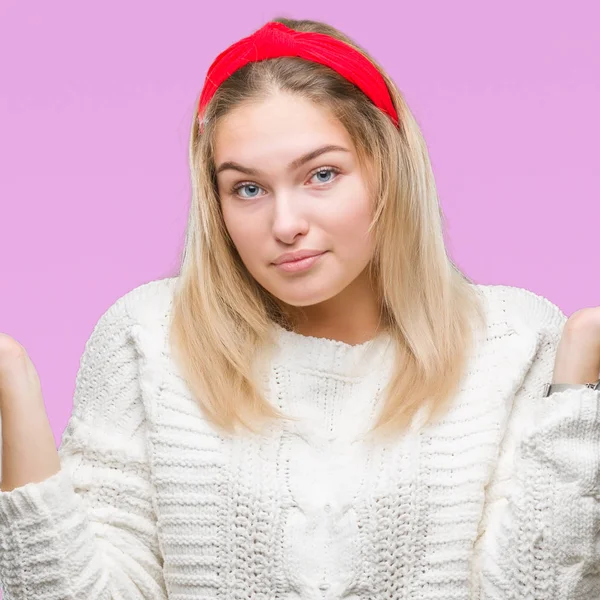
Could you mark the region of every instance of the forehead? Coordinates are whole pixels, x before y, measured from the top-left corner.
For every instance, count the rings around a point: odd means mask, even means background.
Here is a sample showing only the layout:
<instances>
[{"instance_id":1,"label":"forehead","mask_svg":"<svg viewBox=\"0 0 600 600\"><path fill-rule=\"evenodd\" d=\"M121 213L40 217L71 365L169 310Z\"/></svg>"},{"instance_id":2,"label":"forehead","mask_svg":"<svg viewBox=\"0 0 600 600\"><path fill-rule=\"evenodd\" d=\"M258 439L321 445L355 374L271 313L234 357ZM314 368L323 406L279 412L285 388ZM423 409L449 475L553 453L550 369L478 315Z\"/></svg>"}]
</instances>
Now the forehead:
<instances>
[{"instance_id":1,"label":"forehead","mask_svg":"<svg viewBox=\"0 0 600 600\"><path fill-rule=\"evenodd\" d=\"M257 160L266 155L289 158L318 146L328 144L338 144L352 149L352 142L346 130L330 111L307 99L291 94L277 93L259 101L248 102L235 108L227 115L221 119L216 128L214 149L216 163L227 160L246 162Z\"/></svg>"}]
</instances>

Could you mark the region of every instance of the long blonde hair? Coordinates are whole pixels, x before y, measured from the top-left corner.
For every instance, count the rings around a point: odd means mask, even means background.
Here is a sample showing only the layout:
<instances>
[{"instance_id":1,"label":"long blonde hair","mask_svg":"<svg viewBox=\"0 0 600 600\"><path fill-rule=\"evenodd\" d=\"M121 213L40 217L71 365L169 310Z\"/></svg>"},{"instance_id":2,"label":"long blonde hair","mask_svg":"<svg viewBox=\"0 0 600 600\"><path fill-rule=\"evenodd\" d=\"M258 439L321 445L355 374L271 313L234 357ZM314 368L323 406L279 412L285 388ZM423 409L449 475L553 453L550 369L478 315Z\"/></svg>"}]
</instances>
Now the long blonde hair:
<instances>
[{"instance_id":1,"label":"long blonde hair","mask_svg":"<svg viewBox=\"0 0 600 600\"><path fill-rule=\"evenodd\" d=\"M476 326L484 323L484 314L476 287L448 258L443 236L443 219L427 148L419 127L396 85L367 52L334 27L314 20L276 19L294 30L324 33L350 44L375 64L384 78L401 122L398 128L358 88L326 66L295 57L283 57L251 63L236 71L220 86L205 111L204 129L200 133L197 115L192 124L189 149L192 197L180 272L171 315L170 344L175 360L207 419L227 434L236 431L238 423L255 433L266 420L289 418L265 399L260 382L260 368L267 366L274 341L273 322L291 330L295 324L279 300L259 285L245 268L225 227L216 186L213 146L215 127L221 118L243 102L259 100L276 90L297 94L331 110L353 138L361 166L368 171L375 201L371 226L377 246L369 268L381 300L382 320L398 352L398 361L384 393L385 403L371 433L394 434L404 431L422 406L429 407L428 422L443 415L465 372Z\"/></svg>"}]
</instances>

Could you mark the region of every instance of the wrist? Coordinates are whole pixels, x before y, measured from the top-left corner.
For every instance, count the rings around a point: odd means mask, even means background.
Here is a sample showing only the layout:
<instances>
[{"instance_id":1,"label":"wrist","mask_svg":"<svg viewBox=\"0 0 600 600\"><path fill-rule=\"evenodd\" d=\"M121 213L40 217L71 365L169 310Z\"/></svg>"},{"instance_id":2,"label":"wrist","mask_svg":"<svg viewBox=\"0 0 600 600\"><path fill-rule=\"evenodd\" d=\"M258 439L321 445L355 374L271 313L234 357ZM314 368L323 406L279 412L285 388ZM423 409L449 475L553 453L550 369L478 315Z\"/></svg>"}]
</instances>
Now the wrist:
<instances>
[{"instance_id":1,"label":"wrist","mask_svg":"<svg viewBox=\"0 0 600 600\"><path fill-rule=\"evenodd\" d=\"M553 374L552 383L561 383L582 384L594 382L600 377L600 367L598 364L597 355L592 353L586 353L564 352L564 348L559 350L559 355L555 364Z\"/></svg>"},{"instance_id":2,"label":"wrist","mask_svg":"<svg viewBox=\"0 0 600 600\"><path fill-rule=\"evenodd\" d=\"M565 326L556 352L552 383L559 383L582 384L594 382L600 377L600 334L584 320L585 313L581 311L581 317L576 313L571 317Z\"/></svg>"},{"instance_id":3,"label":"wrist","mask_svg":"<svg viewBox=\"0 0 600 600\"><path fill-rule=\"evenodd\" d=\"M600 377L600 373L595 368L591 369L559 369L555 370L551 383L554 384L565 384L578 385L592 383L596 382Z\"/></svg>"}]
</instances>

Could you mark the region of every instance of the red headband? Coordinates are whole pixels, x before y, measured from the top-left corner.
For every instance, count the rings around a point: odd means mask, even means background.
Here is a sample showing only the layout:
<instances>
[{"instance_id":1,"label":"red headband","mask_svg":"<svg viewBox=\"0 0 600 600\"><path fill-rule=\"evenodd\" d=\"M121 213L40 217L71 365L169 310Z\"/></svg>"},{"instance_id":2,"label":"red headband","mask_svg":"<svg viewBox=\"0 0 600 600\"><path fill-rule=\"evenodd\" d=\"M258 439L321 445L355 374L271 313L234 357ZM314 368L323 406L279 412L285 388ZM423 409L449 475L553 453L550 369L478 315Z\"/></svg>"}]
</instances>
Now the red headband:
<instances>
[{"instance_id":1,"label":"red headband","mask_svg":"<svg viewBox=\"0 0 600 600\"><path fill-rule=\"evenodd\" d=\"M200 115L220 85L237 70L248 63L283 56L296 56L328 66L359 87L372 101L376 106L389 115L397 127L399 120L384 79L374 65L358 51L344 42L325 34L310 32L299 32L289 28L282 23L270 21L251 35L236 42L218 55L209 68L199 102L198 113Z\"/></svg>"}]
</instances>

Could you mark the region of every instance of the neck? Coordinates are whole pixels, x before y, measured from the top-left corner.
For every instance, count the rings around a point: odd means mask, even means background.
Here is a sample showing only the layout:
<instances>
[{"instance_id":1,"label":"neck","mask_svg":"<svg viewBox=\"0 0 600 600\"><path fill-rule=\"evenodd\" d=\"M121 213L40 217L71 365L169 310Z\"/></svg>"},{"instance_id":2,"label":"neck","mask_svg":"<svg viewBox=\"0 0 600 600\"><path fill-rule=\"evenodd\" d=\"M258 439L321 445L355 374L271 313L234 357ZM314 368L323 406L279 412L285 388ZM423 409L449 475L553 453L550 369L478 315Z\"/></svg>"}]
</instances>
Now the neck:
<instances>
[{"instance_id":1,"label":"neck","mask_svg":"<svg viewBox=\"0 0 600 600\"><path fill-rule=\"evenodd\" d=\"M294 331L302 335L335 340L354 345L363 343L372 339L382 330L380 305L374 287L369 280L366 270L341 292L332 298L318 304L294 309L296 325Z\"/></svg>"}]
</instances>

